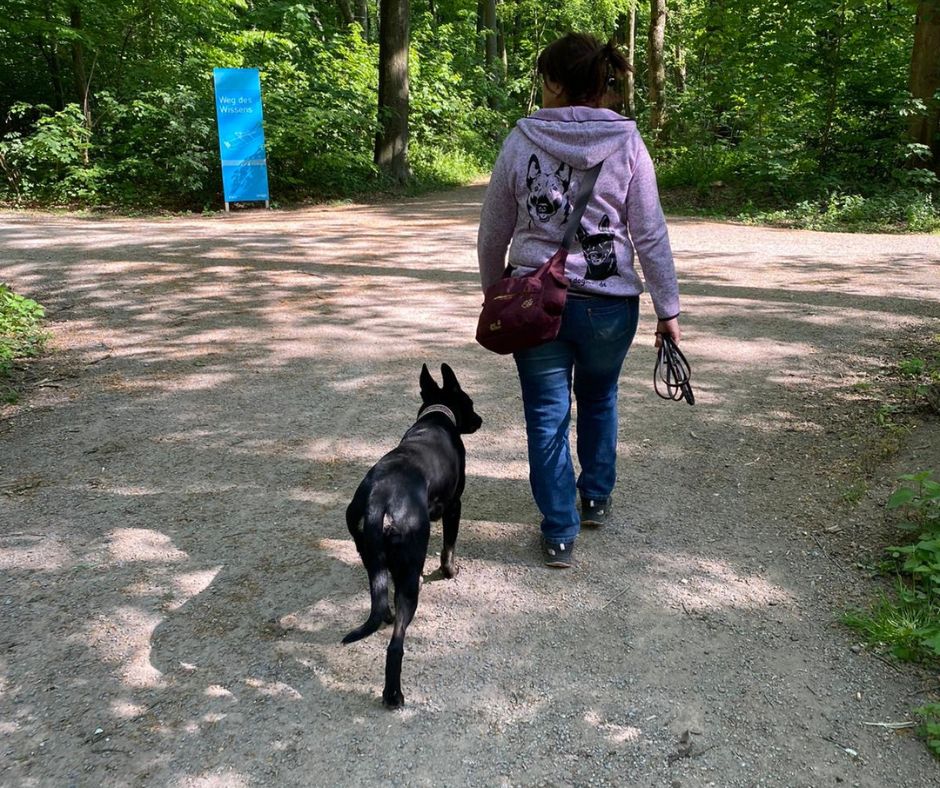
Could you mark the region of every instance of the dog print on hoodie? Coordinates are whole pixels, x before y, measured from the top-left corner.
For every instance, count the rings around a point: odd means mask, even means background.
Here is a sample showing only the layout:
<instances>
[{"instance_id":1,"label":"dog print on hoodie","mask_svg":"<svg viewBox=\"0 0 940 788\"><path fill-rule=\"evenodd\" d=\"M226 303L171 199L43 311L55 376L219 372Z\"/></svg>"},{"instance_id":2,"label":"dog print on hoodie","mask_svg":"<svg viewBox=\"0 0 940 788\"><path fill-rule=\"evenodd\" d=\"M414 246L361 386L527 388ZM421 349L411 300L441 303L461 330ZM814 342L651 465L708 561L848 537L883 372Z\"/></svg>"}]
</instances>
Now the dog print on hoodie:
<instances>
[{"instance_id":1,"label":"dog print on hoodie","mask_svg":"<svg viewBox=\"0 0 940 788\"><path fill-rule=\"evenodd\" d=\"M571 180L572 168L564 162L560 163L554 172L544 171L536 154L532 154L528 162L526 177L526 184L528 189L527 208L532 221L540 223L547 223L561 211L561 225L566 222L571 209L571 205L567 195Z\"/></svg>"},{"instance_id":2,"label":"dog print on hoodie","mask_svg":"<svg viewBox=\"0 0 940 788\"><path fill-rule=\"evenodd\" d=\"M614 246L614 234L609 232L610 222L608 215L604 214L598 227L598 232L590 234L585 231L583 224L579 225L577 233L577 238L581 245L587 266L585 280L604 280L618 273L617 261Z\"/></svg>"}]
</instances>

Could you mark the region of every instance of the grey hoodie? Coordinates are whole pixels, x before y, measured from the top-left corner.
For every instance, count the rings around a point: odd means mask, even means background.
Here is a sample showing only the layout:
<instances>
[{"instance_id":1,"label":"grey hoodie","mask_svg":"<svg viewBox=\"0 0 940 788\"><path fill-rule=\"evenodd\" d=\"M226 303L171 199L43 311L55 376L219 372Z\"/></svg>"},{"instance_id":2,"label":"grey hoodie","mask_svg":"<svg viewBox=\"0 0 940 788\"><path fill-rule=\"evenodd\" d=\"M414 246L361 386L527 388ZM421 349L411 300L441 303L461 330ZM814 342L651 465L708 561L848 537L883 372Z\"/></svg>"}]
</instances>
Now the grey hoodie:
<instances>
[{"instance_id":1,"label":"grey hoodie","mask_svg":"<svg viewBox=\"0 0 940 788\"><path fill-rule=\"evenodd\" d=\"M674 262L658 194L652 162L634 122L610 110L579 106L540 110L518 122L503 144L486 193L478 236L478 256L483 290L502 276L508 247L508 262L517 269L513 275L525 275L545 262L559 247L585 171L603 159L603 165L567 261L566 270L573 290L615 296L637 295L645 289L632 263L636 251L658 318L676 317L680 310Z\"/></svg>"}]
</instances>

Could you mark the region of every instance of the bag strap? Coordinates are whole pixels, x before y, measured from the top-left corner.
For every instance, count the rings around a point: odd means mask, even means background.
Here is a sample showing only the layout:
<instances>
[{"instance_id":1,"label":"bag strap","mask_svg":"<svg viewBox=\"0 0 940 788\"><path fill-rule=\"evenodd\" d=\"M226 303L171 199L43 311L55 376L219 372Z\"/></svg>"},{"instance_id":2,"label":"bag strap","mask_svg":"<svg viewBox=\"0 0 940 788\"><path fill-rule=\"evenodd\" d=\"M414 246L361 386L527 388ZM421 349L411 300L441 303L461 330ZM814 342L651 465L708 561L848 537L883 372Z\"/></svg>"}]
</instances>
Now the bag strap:
<instances>
[{"instance_id":1,"label":"bag strap","mask_svg":"<svg viewBox=\"0 0 940 788\"><path fill-rule=\"evenodd\" d=\"M565 250L569 249L574 238L586 207L603 164L603 160L586 172L583 184L574 205L573 213L568 216L568 226L561 245Z\"/></svg>"}]
</instances>

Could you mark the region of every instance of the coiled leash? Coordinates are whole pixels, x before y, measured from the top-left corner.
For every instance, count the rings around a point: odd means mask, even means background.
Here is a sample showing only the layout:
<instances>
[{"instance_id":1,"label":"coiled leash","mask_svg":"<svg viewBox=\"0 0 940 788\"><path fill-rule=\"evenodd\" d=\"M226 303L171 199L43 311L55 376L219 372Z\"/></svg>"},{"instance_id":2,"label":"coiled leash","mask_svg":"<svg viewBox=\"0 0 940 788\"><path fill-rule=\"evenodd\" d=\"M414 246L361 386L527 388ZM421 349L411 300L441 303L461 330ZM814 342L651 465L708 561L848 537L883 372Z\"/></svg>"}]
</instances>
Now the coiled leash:
<instances>
[{"instance_id":1,"label":"coiled leash","mask_svg":"<svg viewBox=\"0 0 940 788\"><path fill-rule=\"evenodd\" d=\"M653 376L654 388L658 396L664 399L675 401L686 400L690 406L694 404L694 395L690 384L691 370L688 361L669 334L659 334L661 341ZM660 383L663 384L664 391L660 389Z\"/></svg>"}]
</instances>

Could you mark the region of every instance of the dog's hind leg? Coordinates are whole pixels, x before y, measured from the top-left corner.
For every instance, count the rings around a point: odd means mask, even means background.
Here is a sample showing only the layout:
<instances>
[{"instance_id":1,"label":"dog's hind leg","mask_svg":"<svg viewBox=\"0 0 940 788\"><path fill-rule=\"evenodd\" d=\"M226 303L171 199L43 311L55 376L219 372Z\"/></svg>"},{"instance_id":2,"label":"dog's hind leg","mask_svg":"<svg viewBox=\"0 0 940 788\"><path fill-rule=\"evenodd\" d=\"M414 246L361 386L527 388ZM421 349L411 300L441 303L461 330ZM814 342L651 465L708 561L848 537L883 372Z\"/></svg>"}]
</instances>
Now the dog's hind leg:
<instances>
[{"instance_id":1,"label":"dog's hind leg","mask_svg":"<svg viewBox=\"0 0 940 788\"><path fill-rule=\"evenodd\" d=\"M384 562L384 553L374 553L367 559L363 556L369 578L371 602L370 616L364 624L348 633L342 640L343 644L351 643L366 637L378 630L382 623L391 623L393 619L389 606L388 591L388 578L389 574Z\"/></svg>"},{"instance_id":2,"label":"dog's hind leg","mask_svg":"<svg viewBox=\"0 0 940 788\"><path fill-rule=\"evenodd\" d=\"M454 549L458 533L461 510L461 503L458 498L444 511L442 519L443 529L443 547L441 555L441 572L444 577L450 579L456 576L458 569L454 559Z\"/></svg>"},{"instance_id":3,"label":"dog's hind leg","mask_svg":"<svg viewBox=\"0 0 940 788\"><path fill-rule=\"evenodd\" d=\"M405 633L415 614L417 607L421 581L430 533L430 520L424 519L418 525L411 540L388 544L388 563L395 586L395 616L393 634L387 650L385 686L383 692L383 703L390 708L397 708L405 703L401 688L401 673Z\"/></svg>"},{"instance_id":4,"label":"dog's hind leg","mask_svg":"<svg viewBox=\"0 0 940 788\"><path fill-rule=\"evenodd\" d=\"M385 686L383 692L383 703L390 708L396 708L404 705L404 698L401 688L401 671L404 649L403 644L406 631L417 609L421 569L414 571L408 571L406 576L395 573L395 618L392 638L387 650Z\"/></svg>"}]
</instances>

